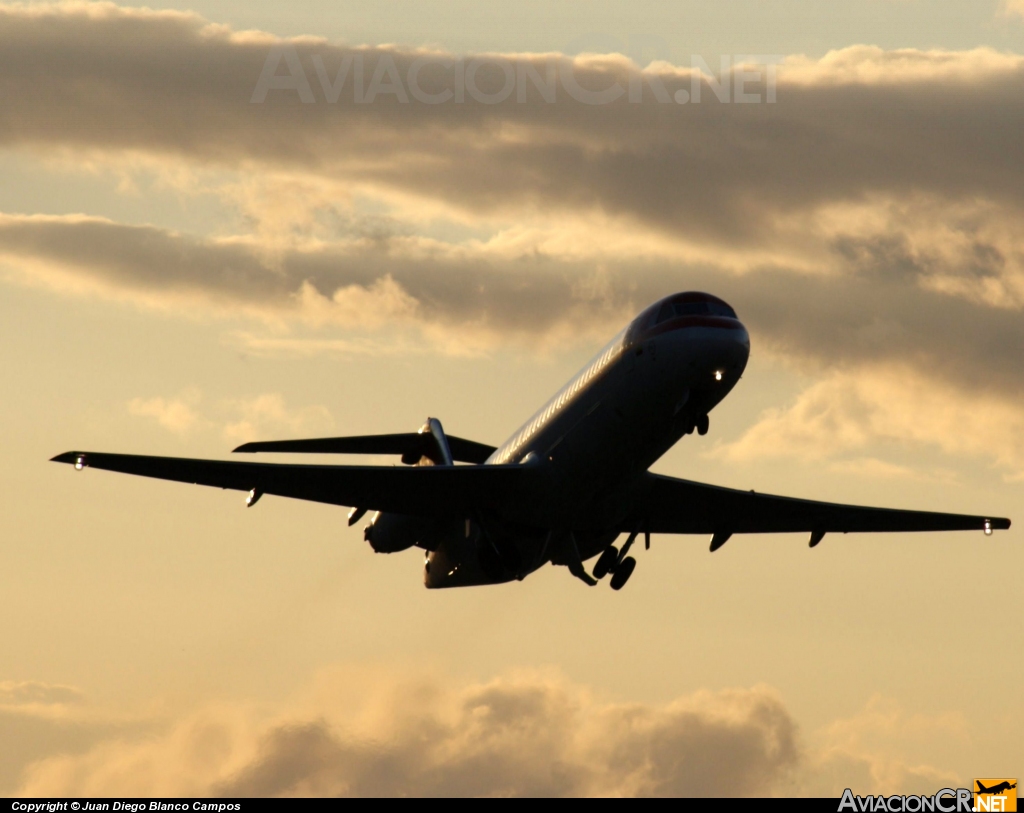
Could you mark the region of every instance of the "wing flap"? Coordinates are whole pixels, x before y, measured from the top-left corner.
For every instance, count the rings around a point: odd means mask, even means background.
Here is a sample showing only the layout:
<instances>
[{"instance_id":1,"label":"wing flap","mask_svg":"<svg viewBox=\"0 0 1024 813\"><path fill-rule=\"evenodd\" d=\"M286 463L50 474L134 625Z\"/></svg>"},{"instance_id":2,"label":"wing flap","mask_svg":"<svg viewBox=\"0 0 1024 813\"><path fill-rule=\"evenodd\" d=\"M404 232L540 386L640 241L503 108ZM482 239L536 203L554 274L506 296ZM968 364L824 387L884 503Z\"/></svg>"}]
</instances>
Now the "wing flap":
<instances>
[{"instance_id":1,"label":"wing flap","mask_svg":"<svg viewBox=\"0 0 1024 813\"><path fill-rule=\"evenodd\" d=\"M1003 518L847 505L784 497L730 489L657 475L649 474L647 491L641 502L640 517L634 518L632 527L623 527L623 531L631 531L639 519L654 533L703 533L860 532L889 532L1008 529L1011 520Z\"/></svg>"},{"instance_id":2,"label":"wing flap","mask_svg":"<svg viewBox=\"0 0 1024 813\"><path fill-rule=\"evenodd\" d=\"M174 481L245 491L256 489L263 493L318 502L421 516L448 516L457 515L498 503L505 492L518 481L523 469L517 466L399 467L373 466L325 466L258 463L71 451L51 458L56 462Z\"/></svg>"}]
</instances>

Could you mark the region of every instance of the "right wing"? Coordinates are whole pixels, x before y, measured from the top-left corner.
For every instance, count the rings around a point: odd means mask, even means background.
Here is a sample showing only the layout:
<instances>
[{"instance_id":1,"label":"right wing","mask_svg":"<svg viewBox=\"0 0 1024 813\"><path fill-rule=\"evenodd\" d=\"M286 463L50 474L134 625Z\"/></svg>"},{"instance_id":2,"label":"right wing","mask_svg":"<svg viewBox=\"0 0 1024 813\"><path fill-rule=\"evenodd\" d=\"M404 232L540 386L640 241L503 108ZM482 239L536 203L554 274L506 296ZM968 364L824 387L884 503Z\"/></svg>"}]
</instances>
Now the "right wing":
<instances>
[{"instance_id":1,"label":"right wing","mask_svg":"<svg viewBox=\"0 0 1024 813\"><path fill-rule=\"evenodd\" d=\"M181 482L275 495L332 504L427 517L467 516L480 508L499 504L526 470L520 466L417 466L411 467L304 465L258 463L71 451L52 458L54 462L73 464L78 468L95 468Z\"/></svg>"},{"instance_id":2,"label":"right wing","mask_svg":"<svg viewBox=\"0 0 1024 813\"><path fill-rule=\"evenodd\" d=\"M236 448L233 452L282 452L305 453L390 454L402 455L404 462L414 462L424 455L429 456L433 452L435 442L431 434L425 432L294 440L255 442L246 443ZM483 464L497 448L487 445L449 435L447 441L454 461Z\"/></svg>"},{"instance_id":3,"label":"right wing","mask_svg":"<svg viewBox=\"0 0 1024 813\"><path fill-rule=\"evenodd\" d=\"M1010 528L1010 519L1003 518L869 507L813 501L731 489L648 473L645 493L641 498L638 513L622 530L631 531L638 524L653 533L770 533L793 532L887 532L1004 529Z\"/></svg>"}]
</instances>

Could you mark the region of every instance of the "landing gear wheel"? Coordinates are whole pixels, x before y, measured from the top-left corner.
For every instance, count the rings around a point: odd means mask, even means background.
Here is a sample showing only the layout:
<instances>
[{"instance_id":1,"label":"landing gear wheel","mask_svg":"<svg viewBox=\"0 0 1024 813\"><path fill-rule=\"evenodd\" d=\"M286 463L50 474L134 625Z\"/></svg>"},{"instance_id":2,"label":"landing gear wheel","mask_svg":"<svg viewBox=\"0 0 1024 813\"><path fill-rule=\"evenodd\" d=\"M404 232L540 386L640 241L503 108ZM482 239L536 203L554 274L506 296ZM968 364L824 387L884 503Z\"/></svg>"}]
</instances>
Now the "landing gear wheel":
<instances>
[{"instance_id":1,"label":"landing gear wheel","mask_svg":"<svg viewBox=\"0 0 1024 813\"><path fill-rule=\"evenodd\" d=\"M696 422L696 427L698 434L702 436L706 435L709 429L709 416L705 414L699 417Z\"/></svg>"},{"instance_id":2,"label":"landing gear wheel","mask_svg":"<svg viewBox=\"0 0 1024 813\"><path fill-rule=\"evenodd\" d=\"M610 546L604 550L593 568L593 577L599 580L612 571L617 560L619 553L615 546Z\"/></svg>"},{"instance_id":3,"label":"landing gear wheel","mask_svg":"<svg viewBox=\"0 0 1024 813\"><path fill-rule=\"evenodd\" d=\"M616 568L610 582L612 589L619 590L625 585L636 566L636 560L632 557L626 557Z\"/></svg>"}]
</instances>

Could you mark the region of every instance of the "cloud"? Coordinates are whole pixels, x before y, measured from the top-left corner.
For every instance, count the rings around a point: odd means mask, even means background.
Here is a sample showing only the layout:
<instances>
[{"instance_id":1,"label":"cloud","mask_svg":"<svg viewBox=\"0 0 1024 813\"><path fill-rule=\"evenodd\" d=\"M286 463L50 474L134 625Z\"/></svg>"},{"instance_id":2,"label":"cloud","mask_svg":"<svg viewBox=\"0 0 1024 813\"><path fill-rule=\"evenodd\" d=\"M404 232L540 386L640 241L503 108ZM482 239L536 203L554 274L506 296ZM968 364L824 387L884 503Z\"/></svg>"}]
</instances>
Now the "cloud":
<instances>
[{"instance_id":1,"label":"cloud","mask_svg":"<svg viewBox=\"0 0 1024 813\"><path fill-rule=\"evenodd\" d=\"M277 393L269 393L246 399L227 400L224 405L225 409L236 414L238 419L231 420L224 426L223 433L225 438L238 443L250 441L271 433L285 433L293 435L298 433L328 431L333 425L331 414L323 405L313 405L296 409L287 407L283 396Z\"/></svg>"},{"instance_id":2,"label":"cloud","mask_svg":"<svg viewBox=\"0 0 1024 813\"><path fill-rule=\"evenodd\" d=\"M771 239L777 217L871 194L904 196L907 191L951 202L979 197L1020 209L1024 187L1016 128L1024 103L1024 57L981 49L963 52L899 50L852 46L814 61L792 56L778 65L776 103L751 104L719 103L708 80L690 67L656 63L643 71L619 54L567 57L557 54L479 55L484 62L462 103L418 102L407 80L414 63L428 61L419 78L425 94L455 88L454 69L441 63L455 55L394 47L347 47L311 37L282 40L257 32L235 32L191 14L95 5L3 6L0 30L0 144L10 147L141 152L224 166L284 168L397 190L470 213L519 211L532 208L608 213L692 239L757 243ZM304 90L269 90L263 103L251 101L270 54L278 57L277 76L293 75ZM478 101L508 79L495 58L512 65L517 90L498 105ZM555 102L546 102L526 70L545 78L550 67L555 76ZM402 93L373 93L374 76L390 67ZM621 92L611 104L584 104L577 98L617 86ZM695 78L702 102L677 104L678 91L693 95ZM765 68L747 91L767 96ZM356 64L362 64L363 103L355 101ZM332 104L333 86L343 69L345 84Z\"/></svg>"},{"instance_id":3,"label":"cloud","mask_svg":"<svg viewBox=\"0 0 1024 813\"><path fill-rule=\"evenodd\" d=\"M28 795L208 795L249 796L304 795L452 795L456 796L697 795L749 796L773 793L789 776L799 760L795 725L778 696L767 688L698 693L662 706L610 702L557 675L531 673L512 675L477 684L455 685L449 680L398 680L391 674L361 677L336 673L320 677L318 688L288 711L263 720L252 708L221 706L202 710L176 722L159 737L111 739L83 755L53 757L34 764L19 792Z\"/></svg>"},{"instance_id":4,"label":"cloud","mask_svg":"<svg viewBox=\"0 0 1024 813\"><path fill-rule=\"evenodd\" d=\"M82 754L107 738L124 735L137 736L141 730L139 721L99 714L88 702L84 693L76 687L37 681L0 681L0 793L11 794L16 790L24 769L34 762L58 754L73 755Z\"/></svg>"},{"instance_id":5,"label":"cloud","mask_svg":"<svg viewBox=\"0 0 1024 813\"><path fill-rule=\"evenodd\" d=\"M811 461L834 460L837 469L886 476L902 476L908 472L904 466L861 456L877 447L904 452L929 445L949 454L993 460L1012 479L1024 478L1024 411L1016 399L981 393L965 393L904 366L882 366L830 373L801 392L789 407L768 409L737 441L717 447L715 453L738 462L767 457L788 457ZM921 472L926 476L950 477L949 472Z\"/></svg>"},{"instance_id":6,"label":"cloud","mask_svg":"<svg viewBox=\"0 0 1024 813\"><path fill-rule=\"evenodd\" d=\"M162 397L142 398L134 398L128 404L128 410L130 415L154 418L164 428L181 435L185 435L204 421L195 408L201 397L200 392L190 389L177 398L167 399Z\"/></svg>"},{"instance_id":7,"label":"cloud","mask_svg":"<svg viewBox=\"0 0 1024 813\"><path fill-rule=\"evenodd\" d=\"M100 291L161 307L190 308L198 300L230 312L374 330L386 324L432 332L432 341L450 351L514 339L578 335L591 324L624 318L653 294L694 286L747 290L730 278L749 276L761 297L746 312L775 307L771 288L785 289L786 326L776 312L773 344L789 346L799 330L792 313L809 299L803 323L819 328L816 295L865 301L867 285L847 284L851 277L896 294L903 310L893 323L879 295L878 330L927 322L968 302L958 322L1000 356L1017 351L1019 336L993 335L1024 308L1024 247L1018 227L1024 206L1024 169L1014 125L1024 112L1024 57L982 49L964 52L885 50L861 45L835 51L816 61L794 55L777 66L776 102L719 102L709 79L691 68L657 63L642 71L620 55L481 54L480 83L505 80L498 59L527 85L501 103L401 103L398 92L355 102L356 65L367 95L381 65L408 85L409 69L423 60L424 89L456 81L441 69L455 55L398 47L352 48L309 37L283 40L259 32L234 32L189 13L127 9L112 5L0 6L0 142L11 148L107 163L129 173L138 165L201 176L209 166L231 176L210 182L249 218L250 234L186 236L156 226L126 226L97 218L0 215L0 254L36 280L45 277L63 290ZM265 102L251 102L269 55L277 55L277 76L301 74L310 91L268 90ZM871 340L863 312L828 302L825 309L861 347ZM567 76L589 92L619 84L624 94L612 104L584 104L567 91ZM529 76L556 77L556 100L548 103ZM931 323L908 328L912 343L934 339ZM676 93L700 88L701 103L676 104ZM335 71L345 70L346 87L332 104ZM993 314L996 327L968 324L977 314ZM392 214L368 217L357 198ZM954 363L951 375L970 376L971 363ZM766 68L751 86L766 98ZM732 95L742 67L724 77Z\"/></svg>"},{"instance_id":8,"label":"cloud","mask_svg":"<svg viewBox=\"0 0 1024 813\"><path fill-rule=\"evenodd\" d=\"M237 443L253 440L263 435L312 433L329 431L333 426L333 419L328 409L320 404L296 408L288 406L280 393L266 393L246 398L224 399L208 407L203 413L199 408L203 393L192 387L176 398L165 398L161 396L146 398L137 397L128 402L128 410L131 415L155 419L162 427L182 436L201 428L219 427L227 440Z\"/></svg>"},{"instance_id":9,"label":"cloud","mask_svg":"<svg viewBox=\"0 0 1024 813\"><path fill-rule=\"evenodd\" d=\"M751 331L755 353L767 349L818 370L883 362L904 363L970 392L1024 393L1024 369L1016 361L1024 350L1024 322L1017 307L996 307L979 297L950 296L935 280L950 278L918 258L897 241L848 241L835 249L840 274L811 274L774 267L740 275L708 264L673 262L660 258L610 258L597 266L579 259L504 249L480 243L448 244L401 237L367 243L356 240L277 252L272 262L250 243L196 238L149 226L128 226L97 218L0 215L0 255L18 264L13 277L64 290L81 290L194 314L197 303L220 315L246 313L263 320L367 332L386 326L400 345L414 344L402 329L418 331L437 349L465 353L500 342L600 341L655 298L683 288L711 290L732 302ZM964 270L965 279L985 279L984 274Z\"/></svg>"},{"instance_id":10,"label":"cloud","mask_svg":"<svg viewBox=\"0 0 1024 813\"><path fill-rule=\"evenodd\" d=\"M856 714L835 720L811 734L806 761L801 772L803 792L810 795L839 797L845 787L861 789L856 793L891 794L932 794L941 787L964 787L965 778L950 770L936 767L913 756L934 750L934 743L963 747L971 741L971 728L962 714L950 713L938 715L909 714L892 700L875 694Z\"/></svg>"},{"instance_id":11,"label":"cloud","mask_svg":"<svg viewBox=\"0 0 1024 813\"><path fill-rule=\"evenodd\" d=\"M887 50L872 45L855 45L830 51L817 60L801 55L788 57L781 65L787 82L807 85L830 84L883 85L904 85L916 82L948 82L971 85L982 77L1010 76L1020 70L1021 62L1019 55L1000 52L984 47L958 52L939 49L923 50L911 48Z\"/></svg>"},{"instance_id":12,"label":"cloud","mask_svg":"<svg viewBox=\"0 0 1024 813\"><path fill-rule=\"evenodd\" d=\"M1004 0L1002 9L1004 14L1007 16L1019 16L1024 18L1024 0Z\"/></svg>"},{"instance_id":13,"label":"cloud","mask_svg":"<svg viewBox=\"0 0 1024 813\"><path fill-rule=\"evenodd\" d=\"M0 706L4 707L33 705L55 705L76 704L82 701L82 692L74 687L43 683L35 681L0 681Z\"/></svg>"},{"instance_id":14,"label":"cloud","mask_svg":"<svg viewBox=\"0 0 1024 813\"><path fill-rule=\"evenodd\" d=\"M270 258L249 241L200 239L151 226L126 226L102 218L0 215L0 256L15 264L14 278L64 291L97 294L186 313L201 305L220 315L245 314L273 322L291 318L312 326L328 324L348 329L405 326L427 330L441 347L450 342L456 352L480 343L492 343L495 335L545 338L545 334L570 332L609 314L627 320L626 299L594 283L594 270L529 256L509 259L482 247L452 245L401 237L372 241L357 239L277 252Z\"/></svg>"},{"instance_id":15,"label":"cloud","mask_svg":"<svg viewBox=\"0 0 1024 813\"><path fill-rule=\"evenodd\" d=\"M936 743L969 744L970 730L961 714L909 714L891 700L873 696L863 709L802 736L778 693L767 687L695 692L661 705L614 701L553 671L516 671L482 682L455 681L450 675L364 666L322 669L307 686L281 705L219 702L189 712L155 719L133 729L110 730L87 750L68 752L58 746L28 767L17 793L32 796L693 796L839 795L846 786L863 793L931 793L962 778L922 756L946 758L932 747Z\"/></svg>"}]
</instances>

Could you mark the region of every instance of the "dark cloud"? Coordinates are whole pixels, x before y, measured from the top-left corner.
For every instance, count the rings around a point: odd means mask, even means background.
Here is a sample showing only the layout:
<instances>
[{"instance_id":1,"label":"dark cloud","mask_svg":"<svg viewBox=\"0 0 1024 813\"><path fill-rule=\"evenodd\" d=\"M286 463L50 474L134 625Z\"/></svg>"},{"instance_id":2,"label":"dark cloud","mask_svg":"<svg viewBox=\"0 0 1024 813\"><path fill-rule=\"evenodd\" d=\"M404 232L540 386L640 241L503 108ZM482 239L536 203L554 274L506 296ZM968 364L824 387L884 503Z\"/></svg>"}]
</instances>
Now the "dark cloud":
<instances>
[{"instance_id":1,"label":"dark cloud","mask_svg":"<svg viewBox=\"0 0 1024 813\"><path fill-rule=\"evenodd\" d=\"M252 244L203 240L149 226L135 227L89 218L0 217L0 255L17 260L34 274L45 277L46 269L59 269L77 282L93 282L109 292L161 299L174 305L196 298L224 311L250 310L275 316L304 314L303 285L326 298L324 305L340 290L352 285L368 288L386 278L394 279L416 302L418 323L467 328L473 325L512 334L540 336L573 316L574 286L586 269L535 255L507 261L443 250L413 252L399 240L356 241L314 250L288 250L269 255ZM588 322L610 303L589 301L577 318ZM611 304L628 305L628 294L620 291Z\"/></svg>"},{"instance_id":2,"label":"dark cloud","mask_svg":"<svg viewBox=\"0 0 1024 813\"><path fill-rule=\"evenodd\" d=\"M904 252L899 241L847 244L836 248L849 268L843 274L809 274L774 268L737 276L713 267L645 261L604 263L596 293L580 292L580 282L594 273L591 264L535 255L499 259L482 252L413 252L400 240L355 241L316 250L279 252L268 259L253 245L200 240L151 227L126 226L94 219L0 217L0 255L15 259L43 279L55 268L77 282L89 281L112 293L187 305L197 299L222 312L250 311L275 316L309 317L311 313L346 328L355 317L331 298L353 285L366 292L382 291L380 299L359 303L362 312L380 308L380 321L445 329L468 340L473 331L487 331L505 338L538 342L567 330L609 336L644 305L670 292L688 289L711 290L732 302L751 331L754 353L766 347L818 368L874 362L904 362L963 388L1017 394L1024 392L1024 323L1017 309L992 307L928 288L930 274ZM388 310L391 290L378 287L388 279L413 310ZM323 309L312 308L303 288L318 292Z\"/></svg>"},{"instance_id":3,"label":"dark cloud","mask_svg":"<svg viewBox=\"0 0 1024 813\"><path fill-rule=\"evenodd\" d=\"M623 58L549 58L556 71L570 70L581 87L590 91L619 84L625 93L611 104L589 105L572 99L560 78L554 103L547 103L530 83L523 104L515 92L501 104L408 102L386 93L365 104L354 103L352 62L336 103L329 103L313 57L319 58L329 85L346 59L363 60L365 89L382 59L394 62L397 79L406 87L411 64L427 52L387 48L349 48L310 38L287 41L309 86L305 104L296 90L270 90L262 104L251 101L274 39L264 34L235 34L192 15L99 7L5 7L0 13L0 145L145 151L237 166L268 165L291 167L408 190L474 211L510 211L524 206L603 211L693 238L763 243L772 240L773 217L839 201L860 201L867 195L927 195L950 201L980 198L1019 210L1024 202L1024 59L982 51L962 54L852 50L841 59L812 64L797 62L780 69L776 104L721 104L704 81L700 103L675 104L676 92L692 92L690 73L667 68L642 75ZM438 92L456 81L435 64L420 74L424 92ZM477 71L481 91L494 92L506 79L495 63ZM544 75L545 56L510 56ZM284 58L277 74L289 73Z\"/></svg>"}]
</instances>

